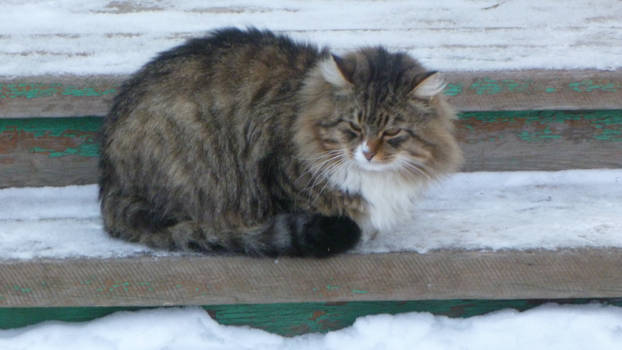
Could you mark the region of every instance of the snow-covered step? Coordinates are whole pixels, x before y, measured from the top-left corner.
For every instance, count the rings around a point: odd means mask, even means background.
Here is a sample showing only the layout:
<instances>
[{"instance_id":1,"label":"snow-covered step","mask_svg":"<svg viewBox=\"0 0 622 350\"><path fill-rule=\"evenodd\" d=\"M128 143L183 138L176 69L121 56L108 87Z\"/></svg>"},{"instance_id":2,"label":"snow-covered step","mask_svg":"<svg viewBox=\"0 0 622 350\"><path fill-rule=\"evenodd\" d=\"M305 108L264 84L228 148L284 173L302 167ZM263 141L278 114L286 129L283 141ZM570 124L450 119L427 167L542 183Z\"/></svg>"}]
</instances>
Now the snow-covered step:
<instances>
[{"instance_id":1,"label":"snow-covered step","mask_svg":"<svg viewBox=\"0 0 622 350\"><path fill-rule=\"evenodd\" d=\"M411 218L405 218L404 228L362 244L351 253L331 259L263 259L234 256L206 256L155 251L139 245L112 239L103 231L99 215L96 185L55 188L16 188L0 190L0 281L11 281L10 285L0 286L0 305L11 306L127 305L161 305L375 300L464 299L592 298L622 296L622 275L618 272L622 262L622 170L575 170L559 172L510 172L457 174L428 190Z\"/></svg>"},{"instance_id":2,"label":"snow-covered step","mask_svg":"<svg viewBox=\"0 0 622 350\"><path fill-rule=\"evenodd\" d=\"M197 0L183 1L87 1L70 0L61 2L49 1L12 1L3 3L0 21L0 76L29 76L45 74L127 74L137 69L158 52L179 44L186 39L223 26L267 28L290 35L297 39L330 46L339 51L346 51L357 47L382 44L392 49L408 51L428 66L438 70L451 71L530 69L592 69L609 70L620 66L622 31L622 4L611 0L548 2L536 0L512 1L482 0L440 0L432 2L376 1L319 1L273 0L254 3L242 0L205 2Z\"/></svg>"}]
</instances>

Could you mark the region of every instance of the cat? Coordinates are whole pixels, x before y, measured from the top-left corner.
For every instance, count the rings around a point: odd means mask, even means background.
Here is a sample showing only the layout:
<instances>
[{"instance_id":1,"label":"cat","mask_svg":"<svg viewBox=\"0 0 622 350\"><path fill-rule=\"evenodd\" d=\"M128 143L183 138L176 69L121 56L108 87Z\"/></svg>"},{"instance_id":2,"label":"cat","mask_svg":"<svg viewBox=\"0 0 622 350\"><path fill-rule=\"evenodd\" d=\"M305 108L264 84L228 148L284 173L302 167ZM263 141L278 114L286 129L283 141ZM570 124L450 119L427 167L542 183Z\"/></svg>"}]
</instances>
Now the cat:
<instances>
[{"instance_id":1,"label":"cat","mask_svg":"<svg viewBox=\"0 0 622 350\"><path fill-rule=\"evenodd\" d=\"M454 113L442 96L445 83L439 73L428 71L406 53L392 53L381 47L364 48L341 56L266 30L225 28L161 53L124 83L103 123L101 133L100 184L100 203L105 230L112 236L162 249L236 253L258 256L297 256L326 257L346 251L377 233L389 230L410 214L419 189L431 180L457 169L461 162L461 152L453 134Z\"/></svg>"}]
</instances>

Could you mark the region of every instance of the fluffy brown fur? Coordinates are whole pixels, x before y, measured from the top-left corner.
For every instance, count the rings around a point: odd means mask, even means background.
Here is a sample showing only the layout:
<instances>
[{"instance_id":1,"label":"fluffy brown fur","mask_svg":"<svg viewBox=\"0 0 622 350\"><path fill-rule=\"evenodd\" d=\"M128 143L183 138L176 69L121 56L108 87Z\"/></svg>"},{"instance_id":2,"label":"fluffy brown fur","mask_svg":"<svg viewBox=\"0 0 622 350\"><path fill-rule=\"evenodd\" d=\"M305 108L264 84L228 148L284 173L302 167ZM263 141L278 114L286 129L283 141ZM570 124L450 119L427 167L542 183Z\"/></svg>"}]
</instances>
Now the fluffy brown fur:
<instances>
[{"instance_id":1,"label":"fluffy brown fur","mask_svg":"<svg viewBox=\"0 0 622 350\"><path fill-rule=\"evenodd\" d=\"M122 88L103 125L100 188L101 207L106 230L113 236L166 249L237 252L253 255L328 256L351 248L361 238L389 228L408 211L418 188L429 179L453 170L459 165L461 157L452 133L453 113L439 94L443 86L438 74L429 73L407 54L388 52L381 48L362 49L341 58L309 45L300 44L267 31L224 29L165 52L137 72Z\"/></svg>"}]
</instances>

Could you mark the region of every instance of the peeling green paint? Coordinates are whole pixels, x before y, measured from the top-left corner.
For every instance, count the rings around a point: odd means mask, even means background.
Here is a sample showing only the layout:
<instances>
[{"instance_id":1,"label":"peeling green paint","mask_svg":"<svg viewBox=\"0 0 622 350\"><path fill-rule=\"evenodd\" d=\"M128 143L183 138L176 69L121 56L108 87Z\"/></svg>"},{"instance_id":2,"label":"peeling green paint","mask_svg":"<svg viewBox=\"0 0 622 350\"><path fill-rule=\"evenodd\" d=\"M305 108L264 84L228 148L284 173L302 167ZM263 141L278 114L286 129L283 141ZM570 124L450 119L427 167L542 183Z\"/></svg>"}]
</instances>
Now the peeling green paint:
<instances>
[{"instance_id":1,"label":"peeling green paint","mask_svg":"<svg viewBox=\"0 0 622 350\"><path fill-rule=\"evenodd\" d=\"M607 129L609 130L605 130L600 134L593 137L596 139L602 141L609 141L622 142L622 131L620 130L613 130Z\"/></svg>"},{"instance_id":2,"label":"peeling green paint","mask_svg":"<svg viewBox=\"0 0 622 350\"><path fill-rule=\"evenodd\" d=\"M528 91L533 83L531 80L518 80L506 79L498 80L486 77L474 81L468 88L478 95L496 95L502 93L524 93Z\"/></svg>"},{"instance_id":3,"label":"peeling green paint","mask_svg":"<svg viewBox=\"0 0 622 350\"><path fill-rule=\"evenodd\" d=\"M44 147L44 145L50 145L50 142L42 142L41 146L33 146L29 152L41 154L47 154L49 158L55 158L72 155L87 157L98 157L98 145L96 141L96 135L101 125L102 118L96 117L79 117L77 118L30 118L8 119L0 119L0 135L7 134L20 137L30 137L43 140L54 138L56 148ZM74 147L70 146L73 143Z\"/></svg>"},{"instance_id":4,"label":"peeling green paint","mask_svg":"<svg viewBox=\"0 0 622 350\"><path fill-rule=\"evenodd\" d=\"M497 80L491 79L487 77L478 80L469 87L470 89L474 90L477 95L494 95L500 93L503 89Z\"/></svg>"},{"instance_id":5,"label":"peeling green paint","mask_svg":"<svg viewBox=\"0 0 622 350\"><path fill-rule=\"evenodd\" d=\"M599 84L594 83L593 80L584 80L576 82L570 83L569 86L573 91L578 92L590 92L594 91L613 92L617 92L618 88L615 83Z\"/></svg>"},{"instance_id":6,"label":"peeling green paint","mask_svg":"<svg viewBox=\"0 0 622 350\"><path fill-rule=\"evenodd\" d=\"M22 132L31 134L35 137L52 136L58 136L75 137L81 133L94 133L98 131L101 125L102 118L98 117L77 117L75 118L70 117L66 118L27 118L5 119L0 119L0 134L7 132ZM85 137L93 139L95 135L91 134Z\"/></svg>"},{"instance_id":7,"label":"peeling green paint","mask_svg":"<svg viewBox=\"0 0 622 350\"><path fill-rule=\"evenodd\" d=\"M152 287L150 282L138 282L137 285L143 288L143 291L145 287L147 291L152 292L156 290Z\"/></svg>"},{"instance_id":8,"label":"peeling green paint","mask_svg":"<svg viewBox=\"0 0 622 350\"><path fill-rule=\"evenodd\" d=\"M518 136L521 140L529 142L539 141L544 140L559 139L563 136L553 134L550 128L548 128L541 132L537 131L530 132L528 131L523 131L518 134Z\"/></svg>"},{"instance_id":9,"label":"peeling green paint","mask_svg":"<svg viewBox=\"0 0 622 350\"><path fill-rule=\"evenodd\" d=\"M449 82L444 92L446 96L457 96L463 94L467 91L480 95L496 95L502 93L524 94L544 92L549 93L564 93L570 91L582 93L591 93L595 91L610 93L619 91L620 87L619 82L602 81L596 81L589 79L573 82L563 86L544 86L540 83L529 79L496 79L487 76L476 79L470 86L459 82ZM97 85L79 86L60 83L5 83L0 85L0 99L31 99L60 97L64 96L94 98L111 96L119 92L119 86L114 86L103 84Z\"/></svg>"},{"instance_id":10,"label":"peeling green paint","mask_svg":"<svg viewBox=\"0 0 622 350\"><path fill-rule=\"evenodd\" d=\"M461 83L452 82L448 83L444 91L444 95L453 97L461 95L466 92L475 94L480 96L485 95L512 94L536 94L544 92L548 94L558 93L561 94L570 92L577 93L591 93L595 92L614 93L619 91L621 87L618 82L599 82L589 79L568 83L567 85L555 84L555 82L548 82L554 86L528 79L521 80L509 79L494 79L490 77L483 77L475 80L472 84L465 86Z\"/></svg>"},{"instance_id":11,"label":"peeling green paint","mask_svg":"<svg viewBox=\"0 0 622 350\"><path fill-rule=\"evenodd\" d=\"M370 292L363 290L353 289L352 292L354 294L366 294Z\"/></svg>"},{"instance_id":12,"label":"peeling green paint","mask_svg":"<svg viewBox=\"0 0 622 350\"><path fill-rule=\"evenodd\" d=\"M33 147L30 152L37 153L46 153L50 158L54 158L66 156L71 155L77 155L87 157L98 157L98 146L93 143L85 143L76 148L68 147L61 151L56 151L52 149L47 149L39 147Z\"/></svg>"},{"instance_id":13,"label":"peeling green paint","mask_svg":"<svg viewBox=\"0 0 622 350\"><path fill-rule=\"evenodd\" d=\"M599 142L622 142L622 110L596 110L594 111L507 111L485 112L465 112L459 114L458 132L469 140L470 135L480 135L478 139L470 139L474 142L487 142L492 144L512 135L525 142L551 142L576 135ZM76 156L92 158L98 157L97 132L101 125L103 119L99 117L78 117L76 118L40 118L0 119L0 136L12 138L21 137L28 142L27 151L54 159L69 156Z\"/></svg>"},{"instance_id":14,"label":"peeling green paint","mask_svg":"<svg viewBox=\"0 0 622 350\"><path fill-rule=\"evenodd\" d=\"M30 288L22 287L14 284L13 289L16 291L20 292L24 294L28 294L32 292L32 289Z\"/></svg>"},{"instance_id":15,"label":"peeling green paint","mask_svg":"<svg viewBox=\"0 0 622 350\"><path fill-rule=\"evenodd\" d=\"M599 141L618 142L622 141L622 110L600 110L596 111L514 111L492 112L467 112L459 114L460 126L468 142L470 135L481 135L487 139L478 141L493 142L513 134L520 140L526 142L548 142L565 138L573 138L575 133L581 133L582 140L587 141L592 140ZM494 133L494 137L490 137L491 133Z\"/></svg>"},{"instance_id":16,"label":"peeling green paint","mask_svg":"<svg viewBox=\"0 0 622 350\"><path fill-rule=\"evenodd\" d=\"M66 86L60 83L15 83L10 84L0 84L0 98L8 98L13 99L22 98L31 99L47 97L64 96L87 97L100 97L108 95L113 95L117 93L117 89L115 88L100 89L92 87Z\"/></svg>"},{"instance_id":17,"label":"peeling green paint","mask_svg":"<svg viewBox=\"0 0 622 350\"><path fill-rule=\"evenodd\" d=\"M459 95L463 92L463 88L461 84L449 83L446 87L443 93L448 96L455 96Z\"/></svg>"}]
</instances>

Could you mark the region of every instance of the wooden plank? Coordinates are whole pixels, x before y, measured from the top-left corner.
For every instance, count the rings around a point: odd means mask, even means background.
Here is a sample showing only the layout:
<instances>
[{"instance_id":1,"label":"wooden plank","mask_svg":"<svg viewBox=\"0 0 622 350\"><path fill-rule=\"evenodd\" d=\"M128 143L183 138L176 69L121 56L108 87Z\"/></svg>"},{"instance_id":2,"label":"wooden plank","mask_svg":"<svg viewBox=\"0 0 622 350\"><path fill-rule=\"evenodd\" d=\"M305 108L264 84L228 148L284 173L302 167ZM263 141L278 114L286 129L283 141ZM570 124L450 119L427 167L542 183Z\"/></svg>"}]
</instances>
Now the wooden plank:
<instances>
[{"instance_id":1,"label":"wooden plank","mask_svg":"<svg viewBox=\"0 0 622 350\"><path fill-rule=\"evenodd\" d=\"M5 79L0 78L0 118L43 117L88 116L102 116L106 114L119 87L125 77L117 76L102 76L47 76Z\"/></svg>"},{"instance_id":2,"label":"wooden plank","mask_svg":"<svg viewBox=\"0 0 622 350\"><path fill-rule=\"evenodd\" d=\"M445 93L449 98L450 102L463 111L496 111L519 110L555 110L618 109L622 107L622 70L611 71L533 70L518 71L472 72L446 72L449 83Z\"/></svg>"},{"instance_id":3,"label":"wooden plank","mask_svg":"<svg viewBox=\"0 0 622 350\"><path fill-rule=\"evenodd\" d=\"M608 111L549 111L527 112L471 112L462 114L458 123L458 138L465 155L464 171L493 171L581 169L602 168L622 168L622 111L618 110Z\"/></svg>"},{"instance_id":4,"label":"wooden plank","mask_svg":"<svg viewBox=\"0 0 622 350\"><path fill-rule=\"evenodd\" d=\"M584 169L597 168L622 168L622 110L598 111L464 112L457 123L457 135L465 154L466 161L463 171L542 170ZM97 166L98 148L95 136L102 121L99 117L84 118L48 118L0 119L0 187L87 184L97 182Z\"/></svg>"},{"instance_id":5,"label":"wooden plank","mask_svg":"<svg viewBox=\"0 0 622 350\"><path fill-rule=\"evenodd\" d=\"M96 135L101 123L101 118L74 118L52 119L35 118L37 119L0 119L0 187L57 185L56 186L93 183L97 180L97 167L98 147L96 141Z\"/></svg>"},{"instance_id":6,"label":"wooden plank","mask_svg":"<svg viewBox=\"0 0 622 350\"><path fill-rule=\"evenodd\" d=\"M622 108L622 70L610 71L564 71L531 70L527 71L453 72L446 73L449 84L445 92L451 102L458 109L464 111L538 110L617 109ZM0 78L0 118L78 116L100 116L105 115L125 76L101 75L103 76L46 76L15 78Z\"/></svg>"},{"instance_id":7,"label":"wooden plank","mask_svg":"<svg viewBox=\"0 0 622 350\"><path fill-rule=\"evenodd\" d=\"M622 296L622 274L618 273L622 262L622 249L586 249L577 250L484 252L480 251L438 251L426 253L349 254L326 260L284 258L276 260L233 256L190 256L21 261L3 262L0 269L0 305L11 307L70 306L146 306L267 303L466 299L608 298Z\"/></svg>"},{"instance_id":8,"label":"wooden plank","mask_svg":"<svg viewBox=\"0 0 622 350\"><path fill-rule=\"evenodd\" d=\"M552 300L540 299L530 300L444 300L398 301L321 303L288 303L208 305L202 306L209 314L211 318L224 325L239 326L249 326L285 336L294 336L302 334L333 331L352 325L355 319L362 316L381 314L395 314L409 312L425 312L452 317L469 317L509 308L522 311L550 302L565 304L582 304L594 301L593 299L558 299ZM0 329L18 328L48 321L81 322L89 321L120 311L130 312L148 309L150 307L40 307L28 308L0 307ZM622 306L622 299L599 299L598 302L609 305Z\"/></svg>"}]
</instances>

